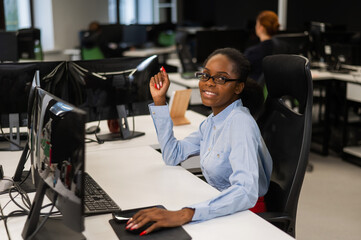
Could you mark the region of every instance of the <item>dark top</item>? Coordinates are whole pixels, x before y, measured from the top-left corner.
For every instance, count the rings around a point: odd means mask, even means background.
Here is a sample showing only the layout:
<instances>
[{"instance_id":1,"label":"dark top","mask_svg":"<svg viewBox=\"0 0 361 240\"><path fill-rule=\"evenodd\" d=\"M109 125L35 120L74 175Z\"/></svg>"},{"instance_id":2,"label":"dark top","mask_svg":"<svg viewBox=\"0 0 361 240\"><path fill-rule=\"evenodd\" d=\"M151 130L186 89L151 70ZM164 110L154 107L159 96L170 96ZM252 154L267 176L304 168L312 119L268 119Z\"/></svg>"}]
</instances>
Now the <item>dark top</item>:
<instances>
[{"instance_id":1,"label":"dark top","mask_svg":"<svg viewBox=\"0 0 361 240\"><path fill-rule=\"evenodd\" d=\"M250 61L251 66L251 70L249 76L250 77L255 80L258 81L258 80L262 73L262 61L264 57L272 54L273 52L273 41L271 40L267 40L257 44L246 49L244 53L245 57Z\"/></svg>"}]
</instances>

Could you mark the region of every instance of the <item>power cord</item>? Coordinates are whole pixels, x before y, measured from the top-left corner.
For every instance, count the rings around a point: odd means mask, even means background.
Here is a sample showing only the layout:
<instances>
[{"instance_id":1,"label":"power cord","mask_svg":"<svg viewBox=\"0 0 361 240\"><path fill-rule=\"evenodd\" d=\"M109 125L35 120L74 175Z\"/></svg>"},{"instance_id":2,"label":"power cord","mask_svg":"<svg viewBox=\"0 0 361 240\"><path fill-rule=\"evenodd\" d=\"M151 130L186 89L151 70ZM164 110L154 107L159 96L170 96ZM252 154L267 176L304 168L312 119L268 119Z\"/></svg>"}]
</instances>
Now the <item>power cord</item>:
<instances>
[{"instance_id":1,"label":"power cord","mask_svg":"<svg viewBox=\"0 0 361 240\"><path fill-rule=\"evenodd\" d=\"M4 220L4 226L5 226L6 231L8 239L11 240L10 234L8 228L7 223L8 222ZM1 205L1 204L0 202L0 207L1 217L4 219L5 219L4 212L3 214L3 209Z\"/></svg>"}]
</instances>

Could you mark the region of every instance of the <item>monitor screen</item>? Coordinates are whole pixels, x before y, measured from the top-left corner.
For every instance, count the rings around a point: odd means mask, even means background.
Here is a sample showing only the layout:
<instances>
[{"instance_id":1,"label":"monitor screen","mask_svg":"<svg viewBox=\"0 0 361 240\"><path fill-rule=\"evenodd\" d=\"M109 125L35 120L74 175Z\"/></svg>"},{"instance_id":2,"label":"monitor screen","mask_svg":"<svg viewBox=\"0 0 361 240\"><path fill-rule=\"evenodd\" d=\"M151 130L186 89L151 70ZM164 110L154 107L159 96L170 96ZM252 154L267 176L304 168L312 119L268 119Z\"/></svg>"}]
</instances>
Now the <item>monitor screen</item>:
<instances>
[{"instance_id":1,"label":"monitor screen","mask_svg":"<svg viewBox=\"0 0 361 240\"><path fill-rule=\"evenodd\" d=\"M29 237L37 229L40 211L45 193L52 203L60 212L63 220L54 225L49 218L43 227L44 231L53 232L47 228L54 228L64 227L66 230L75 234L81 233L84 229L84 206L83 202L84 190L84 144L85 112L75 107L37 87L37 97L35 126L33 131L35 138L35 142L33 146L30 150L35 152L32 166L34 170L37 192L23 230L22 236L25 238Z\"/></svg>"},{"instance_id":2,"label":"monitor screen","mask_svg":"<svg viewBox=\"0 0 361 240\"><path fill-rule=\"evenodd\" d=\"M0 134L0 140L7 140L8 137L13 143L15 139L16 144L10 144L11 150L19 150L22 148L17 146L21 140L25 140L27 136L26 132L20 132L19 128L28 126L28 105L31 101L29 103L29 91L36 71L39 71L38 76L39 84L41 79L42 87L58 96L63 97L63 89L65 81L59 81L63 79L58 76L63 74L65 68L63 62L36 62L32 63L6 63L0 65L0 128L8 128L12 131L5 136ZM10 129L16 130L15 132ZM20 133L18 138L18 132Z\"/></svg>"},{"instance_id":3,"label":"monitor screen","mask_svg":"<svg viewBox=\"0 0 361 240\"><path fill-rule=\"evenodd\" d=\"M309 40L309 36L307 32L303 32L299 33L290 33L278 34L274 36L273 37L273 46L274 50L273 53L276 54L293 54L302 55L306 57L308 56Z\"/></svg>"},{"instance_id":4,"label":"monitor screen","mask_svg":"<svg viewBox=\"0 0 361 240\"><path fill-rule=\"evenodd\" d=\"M87 121L93 121L117 119L121 121L120 126L127 125L126 121L126 117L130 116L145 115L149 114L148 105L152 100L149 88L149 83L150 77L156 74L159 70L158 58L155 55L148 58L132 58L110 59L99 61L84 61L69 63L70 76L73 82L79 84L79 92L81 92L79 99L74 99L75 105L87 112ZM129 138L129 133L120 133L126 135L121 138Z\"/></svg>"},{"instance_id":5,"label":"monitor screen","mask_svg":"<svg viewBox=\"0 0 361 240\"><path fill-rule=\"evenodd\" d=\"M17 36L16 32L10 32L0 31L0 62L9 61L18 61L18 53Z\"/></svg>"},{"instance_id":6,"label":"monitor screen","mask_svg":"<svg viewBox=\"0 0 361 240\"><path fill-rule=\"evenodd\" d=\"M9 134L0 134L2 140L7 140L10 144L10 150L20 150L20 138L26 139L26 132L23 134L20 133L20 127L26 127L28 124L28 105L29 89L35 73L35 64L2 64L0 67L0 127L2 131L5 128L9 128Z\"/></svg>"},{"instance_id":7,"label":"monitor screen","mask_svg":"<svg viewBox=\"0 0 361 240\"><path fill-rule=\"evenodd\" d=\"M128 46L142 46L147 43L147 26L145 25L124 25L123 27L123 31L122 38L123 36L122 43L127 45Z\"/></svg>"},{"instance_id":8,"label":"monitor screen","mask_svg":"<svg viewBox=\"0 0 361 240\"><path fill-rule=\"evenodd\" d=\"M30 29L19 29L18 32L17 42L18 44L18 57L21 59L35 59L42 60L42 55L41 49L36 48L40 46L41 34L40 29L32 28L28 28Z\"/></svg>"},{"instance_id":9,"label":"monitor screen","mask_svg":"<svg viewBox=\"0 0 361 240\"><path fill-rule=\"evenodd\" d=\"M16 169L13 179L16 182L21 182L21 186L23 190L27 192L31 192L35 190L30 177L29 178L28 172L23 172L26 162L28 157L29 149L34 149L35 135L36 137L35 131L37 128L37 116L36 112L37 88L40 88L40 80L39 71L36 71L33 79L29 93L28 104L28 111L27 115L28 123L27 128L28 126L28 141L24 148ZM33 162L34 157L33 155L33 151L30 151L30 156Z\"/></svg>"}]
</instances>

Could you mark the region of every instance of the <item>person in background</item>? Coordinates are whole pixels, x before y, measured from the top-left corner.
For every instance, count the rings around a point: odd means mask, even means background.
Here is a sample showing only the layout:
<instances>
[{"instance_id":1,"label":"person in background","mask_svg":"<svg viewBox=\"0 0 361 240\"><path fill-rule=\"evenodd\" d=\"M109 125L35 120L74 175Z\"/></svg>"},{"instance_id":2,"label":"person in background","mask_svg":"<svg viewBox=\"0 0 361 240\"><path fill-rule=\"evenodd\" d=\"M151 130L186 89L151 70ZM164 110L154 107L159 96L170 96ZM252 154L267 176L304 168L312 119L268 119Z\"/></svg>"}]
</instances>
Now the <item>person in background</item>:
<instances>
[{"instance_id":1,"label":"person in background","mask_svg":"<svg viewBox=\"0 0 361 240\"><path fill-rule=\"evenodd\" d=\"M245 56L249 61L251 65L251 71L249 77L259 82L259 79L262 73L262 61L265 56L272 55L274 50L274 45L272 40L272 36L273 36L278 32L279 28L279 23L277 14L272 11L262 11L257 17L256 21L255 30L256 34L260 41L259 43L246 49L244 53Z\"/></svg>"},{"instance_id":2,"label":"person in background","mask_svg":"<svg viewBox=\"0 0 361 240\"><path fill-rule=\"evenodd\" d=\"M101 31L100 24L96 21L94 21L89 24L88 29L89 30L85 31L81 39L81 45L86 48L92 48L98 46L98 47L101 45L100 41Z\"/></svg>"},{"instance_id":3,"label":"person in background","mask_svg":"<svg viewBox=\"0 0 361 240\"><path fill-rule=\"evenodd\" d=\"M187 206L177 211L171 211L158 208L153 208L140 211L133 216L128 222L126 228L133 230L141 227L148 222L155 222L140 235L147 234L160 227L171 227L180 226L191 221L202 221L249 209L255 212L264 212L266 209L263 197L268 190L272 168L272 159L262 138L257 124L247 108L243 104L240 98L245 86L249 69L249 62L238 50L231 48L223 48L215 51L206 59L203 71L195 74L199 80L199 86L202 102L206 106L211 107L213 113L201 123L198 130L182 140L177 140L173 134L173 125L166 100L166 93L170 84L168 77L164 69L150 79L150 89L154 102L148 106L153 120L162 152L163 159L166 164L175 166L193 155L200 155L200 161L202 172L207 182L220 191L218 195L206 201Z\"/></svg>"}]
</instances>

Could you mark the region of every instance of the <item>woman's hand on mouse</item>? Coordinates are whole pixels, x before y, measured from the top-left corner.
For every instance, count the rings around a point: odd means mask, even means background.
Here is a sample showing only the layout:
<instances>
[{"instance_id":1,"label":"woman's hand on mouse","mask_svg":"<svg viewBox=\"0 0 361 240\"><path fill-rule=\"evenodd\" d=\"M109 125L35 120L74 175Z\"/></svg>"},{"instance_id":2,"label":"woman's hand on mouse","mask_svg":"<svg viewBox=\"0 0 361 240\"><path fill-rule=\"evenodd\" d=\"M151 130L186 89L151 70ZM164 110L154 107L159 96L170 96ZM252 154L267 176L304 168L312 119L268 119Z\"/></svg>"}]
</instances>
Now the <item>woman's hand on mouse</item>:
<instances>
[{"instance_id":1,"label":"woman's hand on mouse","mask_svg":"<svg viewBox=\"0 0 361 240\"><path fill-rule=\"evenodd\" d=\"M149 209L141 210L134 215L127 223L126 228L131 230L139 228L149 222L155 222L152 225L140 234L141 235L147 234L158 228L163 227L175 227L180 226L191 221L195 210L190 208L186 208L176 211L171 211L159 208L151 208Z\"/></svg>"},{"instance_id":2,"label":"woman's hand on mouse","mask_svg":"<svg viewBox=\"0 0 361 240\"><path fill-rule=\"evenodd\" d=\"M166 103L166 94L170 84L168 76L163 67L162 67L160 72L153 76L150 80L150 91L155 105L159 106L160 105L165 105Z\"/></svg>"}]
</instances>

